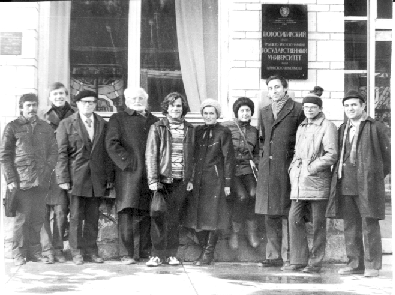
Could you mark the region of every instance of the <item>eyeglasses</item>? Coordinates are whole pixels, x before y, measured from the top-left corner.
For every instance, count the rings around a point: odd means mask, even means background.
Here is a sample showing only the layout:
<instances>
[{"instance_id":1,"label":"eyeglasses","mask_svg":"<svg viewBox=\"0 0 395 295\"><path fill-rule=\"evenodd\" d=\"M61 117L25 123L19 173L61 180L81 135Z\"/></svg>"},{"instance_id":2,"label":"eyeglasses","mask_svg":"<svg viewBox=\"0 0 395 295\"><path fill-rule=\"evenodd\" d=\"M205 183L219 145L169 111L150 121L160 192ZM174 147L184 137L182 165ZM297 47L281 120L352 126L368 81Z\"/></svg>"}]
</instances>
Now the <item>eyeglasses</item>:
<instances>
[{"instance_id":1,"label":"eyeglasses","mask_svg":"<svg viewBox=\"0 0 395 295\"><path fill-rule=\"evenodd\" d=\"M318 106L303 106L303 109L306 110L315 110L319 108Z\"/></svg>"},{"instance_id":2,"label":"eyeglasses","mask_svg":"<svg viewBox=\"0 0 395 295\"><path fill-rule=\"evenodd\" d=\"M86 101L80 100L79 102L85 105L90 104L88 105L92 105L98 102L96 100L94 101Z\"/></svg>"}]
</instances>

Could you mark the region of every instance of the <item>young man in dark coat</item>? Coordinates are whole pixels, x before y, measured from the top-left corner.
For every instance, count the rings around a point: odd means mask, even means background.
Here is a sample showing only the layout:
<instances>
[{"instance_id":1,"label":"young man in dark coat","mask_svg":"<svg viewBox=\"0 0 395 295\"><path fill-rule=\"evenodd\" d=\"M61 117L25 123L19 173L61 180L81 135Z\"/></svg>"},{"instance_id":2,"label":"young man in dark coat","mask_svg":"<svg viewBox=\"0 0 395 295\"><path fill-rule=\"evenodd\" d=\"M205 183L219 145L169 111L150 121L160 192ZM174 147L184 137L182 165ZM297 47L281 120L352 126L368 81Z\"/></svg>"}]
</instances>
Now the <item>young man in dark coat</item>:
<instances>
[{"instance_id":1,"label":"young man in dark coat","mask_svg":"<svg viewBox=\"0 0 395 295\"><path fill-rule=\"evenodd\" d=\"M334 170L331 186L331 191L326 216L330 218L344 218L344 231L347 257L349 261L347 266L339 270L339 274L346 275L364 273L365 277L377 277L382 266L382 248L379 221L385 218L385 192L384 177L390 173L391 161L391 153L389 131L385 125L369 117L365 111L366 102L364 97L356 91L350 90L343 100L344 111L348 119L339 129L339 144L340 158Z\"/></svg>"},{"instance_id":2,"label":"young man in dark coat","mask_svg":"<svg viewBox=\"0 0 395 295\"><path fill-rule=\"evenodd\" d=\"M3 136L0 148L0 161L3 167L3 171L8 190L17 190L16 195L16 216L14 221L13 236L13 255L15 266L26 264L26 258L35 261L41 261L45 263L51 263L48 258L41 256L40 231L43 225L45 210L45 197L48 192L50 181L57 159L57 147L54 133L49 124L42 120L38 119L37 115L38 97L34 94L31 93L22 95L19 102L21 110L21 116L6 125Z\"/></svg>"},{"instance_id":3,"label":"young man in dark coat","mask_svg":"<svg viewBox=\"0 0 395 295\"><path fill-rule=\"evenodd\" d=\"M60 189L56 181L55 173L52 173L50 189L46 197L46 212L43 227L41 233L42 254L48 258L50 262L56 261L62 263L66 262L63 252L63 240L65 233L67 223L68 205L68 200L67 191ZM59 82L56 82L49 86L49 100L51 101L51 105L43 111L42 116L45 121L50 124L54 131L59 127L59 122L77 112L76 108L70 106L67 100L68 98L68 91L63 84ZM51 227L51 220L53 220ZM51 217L51 212L53 217Z\"/></svg>"},{"instance_id":4,"label":"young man in dark coat","mask_svg":"<svg viewBox=\"0 0 395 295\"><path fill-rule=\"evenodd\" d=\"M115 172L116 206L118 214L119 255L123 264L134 264L141 254L137 252L141 249L140 245L147 247L150 240L150 218L148 213L150 202L150 195L145 164L145 155L148 133L152 124L159 120L159 119L146 110L148 101L148 94L141 88L125 90L125 102L127 107L125 111L113 115L110 119L108 132L106 138L106 145L108 153L115 165ZM136 252L135 249L135 239L136 241Z\"/></svg>"},{"instance_id":5,"label":"young man in dark coat","mask_svg":"<svg viewBox=\"0 0 395 295\"><path fill-rule=\"evenodd\" d=\"M94 91L84 90L76 95L74 99L77 105L79 112L61 121L56 133L59 155L56 170L57 181L61 189L70 191L70 225L69 242L74 264L83 264L83 253L93 262L102 263L103 259L98 256L97 242L100 199L106 195L108 189L112 187L113 181L113 166L105 148L105 137L107 124L104 119L94 113L98 97Z\"/></svg>"},{"instance_id":6,"label":"young man in dark coat","mask_svg":"<svg viewBox=\"0 0 395 295\"><path fill-rule=\"evenodd\" d=\"M296 102L289 98L287 94L288 83L282 76L271 76L266 81L269 97L273 100L271 104L261 109L259 125L262 131L263 139L263 150L259 165L259 172L257 184L255 213L265 215L265 225L267 241L266 250L266 258L261 263L263 267L276 266L281 266L284 262L289 264L289 250L288 241L284 243L287 251L286 257L282 257L281 253L282 239L282 220L287 219L289 210L291 204L290 195L290 182L288 173L288 169L293 157L296 138L296 134L298 126L305 118L301 103Z\"/></svg>"}]
</instances>

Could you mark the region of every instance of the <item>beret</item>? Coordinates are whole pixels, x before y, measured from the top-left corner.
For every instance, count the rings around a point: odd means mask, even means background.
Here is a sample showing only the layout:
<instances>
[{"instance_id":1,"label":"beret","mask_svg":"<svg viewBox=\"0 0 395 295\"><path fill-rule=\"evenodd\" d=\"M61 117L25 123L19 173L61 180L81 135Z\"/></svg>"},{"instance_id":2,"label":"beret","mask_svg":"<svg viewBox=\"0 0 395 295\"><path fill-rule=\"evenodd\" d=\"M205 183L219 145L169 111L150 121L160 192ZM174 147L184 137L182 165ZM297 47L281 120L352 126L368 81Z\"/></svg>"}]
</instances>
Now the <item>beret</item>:
<instances>
[{"instance_id":1,"label":"beret","mask_svg":"<svg viewBox=\"0 0 395 295\"><path fill-rule=\"evenodd\" d=\"M74 98L74 102L77 102L86 97L93 97L97 99L98 99L98 96L96 92L89 90L83 90L79 92Z\"/></svg>"}]
</instances>

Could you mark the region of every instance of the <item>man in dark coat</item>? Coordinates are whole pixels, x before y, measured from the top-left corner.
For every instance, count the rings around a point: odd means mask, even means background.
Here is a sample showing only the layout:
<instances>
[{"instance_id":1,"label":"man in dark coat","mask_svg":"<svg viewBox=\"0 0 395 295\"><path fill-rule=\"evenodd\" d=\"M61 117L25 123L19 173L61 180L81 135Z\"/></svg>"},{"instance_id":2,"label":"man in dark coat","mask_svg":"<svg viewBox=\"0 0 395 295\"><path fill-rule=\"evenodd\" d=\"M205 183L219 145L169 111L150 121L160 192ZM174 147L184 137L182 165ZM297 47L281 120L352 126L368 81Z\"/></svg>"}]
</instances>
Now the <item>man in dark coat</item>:
<instances>
[{"instance_id":1,"label":"man in dark coat","mask_svg":"<svg viewBox=\"0 0 395 295\"><path fill-rule=\"evenodd\" d=\"M385 218L385 192L384 177L390 173L391 161L391 153L389 131L383 124L367 116L365 109L365 99L358 91L350 90L343 100L344 111L348 119L339 129L339 143L340 159L334 170L331 186L331 191L326 216L330 218L344 218L344 231L347 257L349 261L347 267L339 269L339 274L344 275L363 273L367 277L377 277L382 266L382 248L379 221Z\"/></svg>"},{"instance_id":2,"label":"man in dark coat","mask_svg":"<svg viewBox=\"0 0 395 295\"><path fill-rule=\"evenodd\" d=\"M296 138L296 134L298 126L305 118L301 104L292 100L287 94L288 83L282 76L271 76L266 81L268 88L268 95L273 100L271 104L261 109L260 120L259 124L262 131L263 139L263 150L259 165L259 173L257 185L255 213L265 215L265 225L267 241L266 250L266 258L261 262L263 267L274 266L281 266L284 258L287 264L289 261L288 233L285 245L287 251L286 258L281 256L282 234L282 220L287 218L291 203L290 196L290 182L288 173L288 169L293 157Z\"/></svg>"},{"instance_id":3,"label":"man in dark coat","mask_svg":"<svg viewBox=\"0 0 395 295\"><path fill-rule=\"evenodd\" d=\"M95 92L87 90L83 90L74 97L79 111L61 122L56 132L59 154L56 170L57 181L61 189L70 191L70 225L69 242L74 264L83 264L83 253L93 262L102 263L103 259L98 256L97 242L100 198L106 195L108 189L112 187L113 179L112 163L106 152L105 145L106 123L103 118L94 113L98 98Z\"/></svg>"},{"instance_id":4,"label":"man in dark coat","mask_svg":"<svg viewBox=\"0 0 395 295\"><path fill-rule=\"evenodd\" d=\"M22 95L19 102L21 110L21 116L6 125L3 136L0 149L0 161L3 167L4 175L8 190L16 190L16 214L13 231L13 256L15 265L17 266L25 264L25 258L35 261L40 260L45 263L51 263L48 258L41 256L40 231L43 225L45 209L45 197L48 192L50 181L57 159L57 147L54 133L49 124L44 121L37 118L38 97L34 94L30 93Z\"/></svg>"},{"instance_id":5,"label":"man in dark coat","mask_svg":"<svg viewBox=\"0 0 395 295\"><path fill-rule=\"evenodd\" d=\"M48 257L51 262L57 261L63 263L66 261L63 253L63 240L65 233L67 223L68 205L68 200L67 191L61 189L56 182L56 177L54 172L51 178L51 183L49 192L46 197L46 212L43 227L41 233L41 240L43 255ZM67 102L68 92L63 83L56 82L49 86L49 100L51 101L51 105L43 111L42 116L45 121L50 124L55 132L58 127L60 121L74 114L77 110ZM51 220L53 221L51 226Z\"/></svg>"},{"instance_id":6,"label":"man in dark coat","mask_svg":"<svg viewBox=\"0 0 395 295\"><path fill-rule=\"evenodd\" d=\"M125 111L115 114L110 118L108 131L106 139L106 145L108 153L115 164L115 175L116 203L118 214L119 253L122 263L127 264L133 264L137 258L144 254L138 252L143 248L148 249L150 246L150 220L148 212L150 203L150 195L145 164L145 153L148 134L151 125L159 119L146 110L148 99L148 94L141 88L125 90L125 102L127 107ZM136 242L136 252L135 249L135 240Z\"/></svg>"}]
</instances>

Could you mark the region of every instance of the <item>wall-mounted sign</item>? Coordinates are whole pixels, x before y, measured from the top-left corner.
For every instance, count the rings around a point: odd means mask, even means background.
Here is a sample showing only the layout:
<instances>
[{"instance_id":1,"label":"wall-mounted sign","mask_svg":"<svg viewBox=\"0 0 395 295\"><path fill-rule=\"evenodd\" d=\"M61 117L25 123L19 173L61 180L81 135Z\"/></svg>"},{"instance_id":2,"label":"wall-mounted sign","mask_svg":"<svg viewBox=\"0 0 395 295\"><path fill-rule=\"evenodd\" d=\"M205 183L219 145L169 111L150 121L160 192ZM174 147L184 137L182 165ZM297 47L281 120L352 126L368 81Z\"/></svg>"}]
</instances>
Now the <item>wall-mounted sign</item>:
<instances>
[{"instance_id":1,"label":"wall-mounted sign","mask_svg":"<svg viewBox=\"0 0 395 295\"><path fill-rule=\"evenodd\" d=\"M283 76L288 79L308 79L308 29L307 6L303 5L269 4L262 4L262 56L261 75L263 80L272 75L278 74Z\"/></svg>"},{"instance_id":2,"label":"wall-mounted sign","mask_svg":"<svg viewBox=\"0 0 395 295\"><path fill-rule=\"evenodd\" d=\"M21 55L22 53L22 32L1 32L0 35L0 55Z\"/></svg>"}]
</instances>

